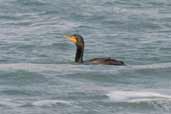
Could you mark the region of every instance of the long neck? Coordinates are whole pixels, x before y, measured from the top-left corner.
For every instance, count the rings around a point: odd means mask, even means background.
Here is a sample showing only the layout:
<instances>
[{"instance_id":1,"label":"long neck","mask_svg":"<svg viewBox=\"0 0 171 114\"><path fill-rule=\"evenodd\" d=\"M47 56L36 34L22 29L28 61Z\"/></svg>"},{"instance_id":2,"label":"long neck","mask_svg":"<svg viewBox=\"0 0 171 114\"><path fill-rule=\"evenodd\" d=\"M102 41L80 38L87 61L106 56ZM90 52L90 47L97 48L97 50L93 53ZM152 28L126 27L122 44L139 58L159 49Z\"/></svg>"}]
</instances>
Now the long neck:
<instances>
[{"instance_id":1,"label":"long neck","mask_svg":"<svg viewBox=\"0 0 171 114\"><path fill-rule=\"evenodd\" d=\"M77 48L75 58L75 62L78 63L83 63L83 57L84 49L84 45L83 47L77 46Z\"/></svg>"}]
</instances>

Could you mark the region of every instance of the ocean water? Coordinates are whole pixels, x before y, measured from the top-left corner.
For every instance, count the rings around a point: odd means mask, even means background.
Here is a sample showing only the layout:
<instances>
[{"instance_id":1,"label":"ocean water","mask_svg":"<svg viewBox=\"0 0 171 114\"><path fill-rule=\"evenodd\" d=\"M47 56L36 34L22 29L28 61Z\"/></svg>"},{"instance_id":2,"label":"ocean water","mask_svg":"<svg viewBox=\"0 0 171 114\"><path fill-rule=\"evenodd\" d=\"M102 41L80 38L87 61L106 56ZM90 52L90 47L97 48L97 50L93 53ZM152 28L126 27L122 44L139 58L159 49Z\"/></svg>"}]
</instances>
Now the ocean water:
<instances>
[{"instance_id":1,"label":"ocean water","mask_svg":"<svg viewBox=\"0 0 171 114\"><path fill-rule=\"evenodd\" d=\"M170 114L171 112L171 0L78 0L0 0L0 114ZM96 57L113 57L124 61L128 66L86 65L74 64L75 46L62 36L65 34L74 34L74 32L83 36L86 44L85 50L84 59L90 59Z\"/></svg>"}]
</instances>

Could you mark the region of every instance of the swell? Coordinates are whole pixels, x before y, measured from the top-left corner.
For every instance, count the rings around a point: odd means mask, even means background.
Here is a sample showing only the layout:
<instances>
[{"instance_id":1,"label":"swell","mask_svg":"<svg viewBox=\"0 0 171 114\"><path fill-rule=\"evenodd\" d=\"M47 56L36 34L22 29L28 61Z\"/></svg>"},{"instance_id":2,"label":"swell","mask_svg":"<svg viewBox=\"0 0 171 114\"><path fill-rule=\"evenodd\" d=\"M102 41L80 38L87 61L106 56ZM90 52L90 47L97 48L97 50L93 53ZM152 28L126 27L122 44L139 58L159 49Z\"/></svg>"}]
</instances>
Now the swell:
<instances>
[{"instance_id":1,"label":"swell","mask_svg":"<svg viewBox=\"0 0 171 114\"><path fill-rule=\"evenodd\" d=\"M66 72L69 71L76 71L93 72L100 71L98 72L103 72L110 71L108 72L118 73L124 71L128 71L145 70L151 70L166 69L170 69L171 67L171 63L160 63L144 65L136 65L120 66L102 65L86 65L70 64L71 63L65 64L43 64L25 63L15 63L13 64L0 64L0 69L1 71L6 70L4 71L11 70L23 70L36 72L47 71L61 71L65 70Z\"/></svg>"}]
</instances>

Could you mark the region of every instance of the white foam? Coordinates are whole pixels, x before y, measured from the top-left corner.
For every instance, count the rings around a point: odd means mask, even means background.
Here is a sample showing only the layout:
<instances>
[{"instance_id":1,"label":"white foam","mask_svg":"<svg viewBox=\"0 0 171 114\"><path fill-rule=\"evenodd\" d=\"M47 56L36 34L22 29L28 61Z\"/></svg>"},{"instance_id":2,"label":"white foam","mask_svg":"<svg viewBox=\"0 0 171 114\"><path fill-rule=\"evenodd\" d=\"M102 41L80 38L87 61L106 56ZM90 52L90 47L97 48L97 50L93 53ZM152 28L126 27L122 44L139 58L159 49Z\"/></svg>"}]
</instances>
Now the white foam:
<instances>
[{"instance_id":1,"label":"white foam","mask_svg":"<svg viewBox=\"0 0 171 114\"><path fill-rule=\"evenodd\" d=\"M37 106L50 106L60 104L66 105L70 105L70 102L61 100L39 100L41 101L36 101L32 103L32 105Z\"/></svg>"},{"instance_id":2,"label":"white foam","mask_svg":"<svg viewBox=\"0 0 171 114\"><path fill-rule=\"evenodd\" d=\"M166 100L171 100L171 95L165 95L160 93L152 92L136 91L111 91L113 92L109 92L107 95L112 101L117 102L141 102L148 101L159 100L163 100L168 99Z\"/></svg>"}]
</instances>

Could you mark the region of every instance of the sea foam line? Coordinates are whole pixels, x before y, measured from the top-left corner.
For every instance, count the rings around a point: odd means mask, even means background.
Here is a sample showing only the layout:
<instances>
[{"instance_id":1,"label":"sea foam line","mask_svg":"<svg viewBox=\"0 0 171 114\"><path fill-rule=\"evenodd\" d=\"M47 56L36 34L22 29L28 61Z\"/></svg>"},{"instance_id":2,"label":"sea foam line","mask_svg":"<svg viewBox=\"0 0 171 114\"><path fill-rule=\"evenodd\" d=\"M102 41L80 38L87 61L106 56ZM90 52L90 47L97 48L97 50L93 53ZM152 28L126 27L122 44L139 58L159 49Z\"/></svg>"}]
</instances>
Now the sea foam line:
<instances>
[{"instance_id":1,"label":"sea foam line","mask_svg":"<svg viewBox=\"0 0 171 114\"><path fill-rule=\"evenodd\" d=\"M147 101L162 100L171 100L171 95L167 95L155 92L141 91L112 91L107 94L107 95L110 99L111 101L118 102L143 102Z\"/></svg>"},{"instance_id":2,"label":"sea foam line","mask_svg":"<svg viewBox=\"0 0 171 114\"><path fill-rule=\"evenodd\" d=\"M84 65L66 64L41 64L23 63L17 63L15 64L0 64L0 70L9 70L7 71L16 70L23 70L35 72L48 71L53 71L57 72L64 71L64 73L68 73L72 71L77 71L92 72L97 71L104 72L108 71L112 72L119 73L123 71L140 70L147 70L154 69L152 70L159 69L170 69L171 67L171 63L161 63L145 65L136 65L118 66L113 66L107 65L109 66L97 65L93 65L93 68L92 65Z\"/></svg>"}]
</instances>

